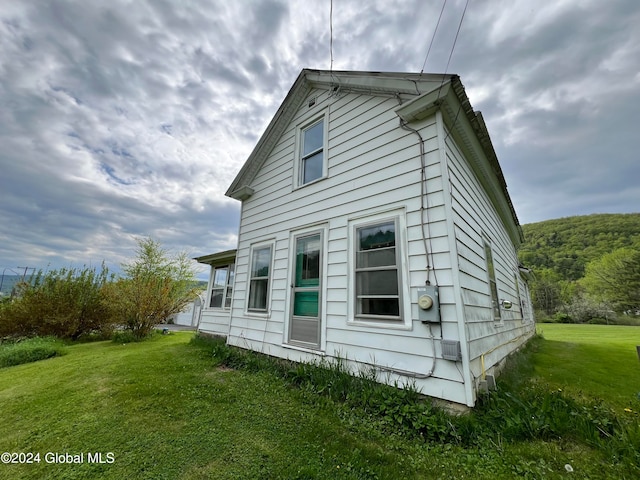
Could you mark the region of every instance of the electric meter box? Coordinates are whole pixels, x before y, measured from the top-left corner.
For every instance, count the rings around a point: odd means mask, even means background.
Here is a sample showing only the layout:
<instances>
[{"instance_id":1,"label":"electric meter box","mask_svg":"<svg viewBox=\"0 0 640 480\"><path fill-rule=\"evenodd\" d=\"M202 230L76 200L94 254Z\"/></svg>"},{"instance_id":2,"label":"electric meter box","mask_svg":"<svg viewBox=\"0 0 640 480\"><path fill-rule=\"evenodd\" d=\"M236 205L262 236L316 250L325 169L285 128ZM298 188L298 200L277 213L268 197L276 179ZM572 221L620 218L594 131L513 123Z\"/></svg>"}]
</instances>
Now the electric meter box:
<instances>
[{"instance_id":1,"label":"electric meter box","mask_svg":"<svg viewBox=\"0 0 640 480\"><path fill-rule=\"evenodd\" d=\"M427 285L417 291L417 299L419 316L419 320L423 323L440 323L440 308L439 303L438 288L437 286Z\"/></svg>"}]
</instances>

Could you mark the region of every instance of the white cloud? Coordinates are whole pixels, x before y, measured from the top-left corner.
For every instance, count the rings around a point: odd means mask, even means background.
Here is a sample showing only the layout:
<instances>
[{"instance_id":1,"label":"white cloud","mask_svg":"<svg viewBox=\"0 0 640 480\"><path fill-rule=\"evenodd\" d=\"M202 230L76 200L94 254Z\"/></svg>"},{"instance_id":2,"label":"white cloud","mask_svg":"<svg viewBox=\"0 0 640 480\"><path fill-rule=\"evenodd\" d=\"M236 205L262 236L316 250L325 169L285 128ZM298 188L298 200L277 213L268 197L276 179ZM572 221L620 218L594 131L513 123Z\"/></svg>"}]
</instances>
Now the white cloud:
<instances>
[{"instance_id":1,"label":"white cloud","mask_svg":"<svg viewBox=\"0 0 640 480\"><path fill-rule=\"evenodd\" d=\"M330 68L329 2L257 0L252 2L198 1L183 3L148 1L89 2L52 0L34 3L12 0L0 3L0 190L0 224L7 226L0 235L0 265L11 267L15 262L36 265L108 261L117 264L131 254L136 235L152 235L172 248L187 248L196 256L235 246L239 205L223 195L303 67ZM634 211L640 195L631 180L640 174L635 151L635 128L640 120L636 106L640 100L640 8L635 0L607 2L569 0L546 3L491 1L470 3L448 72L460 74L475 107L483 111L520 217L524 222L599 210ZM442 5L413 0L361 2L344 0L333 4L333 52L335 69L420 71ZM465 1L449 1L427 63L427 71L444 71Z\"/></svg>"}]
</instances>

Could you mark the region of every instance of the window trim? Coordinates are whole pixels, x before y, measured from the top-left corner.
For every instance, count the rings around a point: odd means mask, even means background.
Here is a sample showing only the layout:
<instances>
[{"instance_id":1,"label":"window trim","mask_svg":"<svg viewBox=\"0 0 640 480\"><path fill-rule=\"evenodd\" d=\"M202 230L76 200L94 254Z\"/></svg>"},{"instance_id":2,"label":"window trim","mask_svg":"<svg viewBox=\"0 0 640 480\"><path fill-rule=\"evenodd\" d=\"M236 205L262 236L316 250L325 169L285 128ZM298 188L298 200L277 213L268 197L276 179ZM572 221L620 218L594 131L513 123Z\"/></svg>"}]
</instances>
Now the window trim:
<instances>
[{"instance_id":1,"label":"window trim","mask_svg":"<svg viewBox=\"0 0 640 480\"><path fill-rule=\"evenodd\" d=\"M252 245L250 249L249 260L247 275L247 282L245 310L246 314L263 315L268 315L271 310L271 292L272 286L275 246L273 240ZM261 280L266 278L267 282L265 304L265 309L259 308L251 307L251 289L252 281L257 279ZM253 277L252 273L254 261L254 256L257 252L268 248L270 253L269 264L269 271L266 277Z\"/></svg>"},{"instance_id":2,"label":"window trim","mask_svg":"<svg viewBox=\"0 0 640 480\"><path fill-rule=\"evenodd\" d=\"M235 263L230 263L228 264L212 266L210 287L209 290L209 295L206 308L218 310L228 310L231 308L231 304L233 297L233 283L232 276L235 280ZM227 278L224 287L215 287L215 278L216 270L227 268ZM212 306L211 302L213 298L213 294L214 290L218 291L222 290L222 299L221 306ZM225 305L229 299L229 306Z\"/></svg>"},{"instance_id":3,"label":"window trim","mask_svg":"<svg viewBox=\"0 0 640 480\"><path fill-rule=\"evenodd\" d=\"M514 279L515 283L516 295L518 302L518 309L520 313L521 319L522 320L524 320L524 308L520 285L519 274L516 272L514 272Z\"/></svg>"},{"instance_id":4,"label":"window trim","mask_svg":"<svg viewBox=\"0 0 640 480\"><path fill-rule=\"evenodd\" d=\"M411 330L412 326L410 287L408 276L408 264L406 258L407 247L406 236L406 225L405 210L396 208L371 215L355 217L349 220L349 273L349 296L347 324L356 326L376 327L388 329ZM394 222L396 230L395 246L396 250L396 264L398 283L398 294L399 316L392 316L358 314L358 305L356 272L357 268L356 263L358 248L358 229L382 224Z\"/></svg>"},{"instance_id":5,"label":"window trim","mask_svg":"<svg viewBox=\"0 0 640 480\"><path fill-rule=\"evenodd\" d=\"M495 262L493 252L493 248L491 240L487 237L483 237L483 245L485 264L486 265L487 279L489 290L490 306L492 313L493 322L497 325L503 325L504 321L502 314L499 296L499 292L495 270Z\"/></svg>"},{"instance_id":6,"label":"window trim","mask_svg":"<svg viewBox=\"0 0 640 480\"><path fill-rule=\"evenodd\" d=\"M285 324L283 346L301 349L307 351L316 353L325 351L326 345L326 337L325 332L326 328L324 304L326 296L326 284L327 232L327 226L324 224L320 225L315 225L290 232L290 254L289 273L290 295L287 304L287 310L285 314ZM305 287L295 287L296 279L297 241L302 238L315 236L316 235L320 236L320 258L319 273L318 300L318 344L314 345L304 342L292 339L291 334L292 324L294 320L295 298L296 291L304 291Z\"/></svg>"},{"instance_id":7,"label":"window trim","mask_svg":"<svg viewBox=\"0 0 640 480\"><path fill-rule=\"evenodd\" d=\"M294 170L294 189L301 188L314 184L328 177L328 116L326 110L305 120L298 125L296 129L295 155ZM323 125L323 140L321 149L317 149L306 155L301 154L304 143L304 132L321 122ZM322 169L322 176L305 183L303 179L304 171L303 164L306 159L310 158L319 152L323 152Z\"/></svg>"}]
</instances>

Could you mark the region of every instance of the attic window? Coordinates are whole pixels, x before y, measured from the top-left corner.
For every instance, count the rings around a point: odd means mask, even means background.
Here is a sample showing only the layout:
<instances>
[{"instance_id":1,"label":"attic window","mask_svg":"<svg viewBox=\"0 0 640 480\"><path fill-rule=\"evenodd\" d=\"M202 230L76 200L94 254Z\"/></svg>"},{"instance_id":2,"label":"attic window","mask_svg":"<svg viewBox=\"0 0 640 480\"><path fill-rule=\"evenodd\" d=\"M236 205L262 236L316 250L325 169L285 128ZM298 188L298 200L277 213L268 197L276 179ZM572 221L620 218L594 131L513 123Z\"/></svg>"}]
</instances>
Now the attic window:
<instances>
[{"instance_id":1,"label":"attic window","mask_svg":"<svg viewBox=\"0 0 640 480\"><path fill-rule=\"evenodd\" d=\"M326 174L325 151L325 129L324 116L320 119L304 128L300 132L300 148L299 185L304 185L324 177Z\"/></svg>"},{"instance_id":2,"label":"attic window","mask_svg":"<svg viewBox=\"0 0 640 480\"><path fill-rule=\"evenodd\" d=\"M313 107L316 103L316 98L315 96L308 98L308 106L309 108Z\"/></svg>"}]
</instances>

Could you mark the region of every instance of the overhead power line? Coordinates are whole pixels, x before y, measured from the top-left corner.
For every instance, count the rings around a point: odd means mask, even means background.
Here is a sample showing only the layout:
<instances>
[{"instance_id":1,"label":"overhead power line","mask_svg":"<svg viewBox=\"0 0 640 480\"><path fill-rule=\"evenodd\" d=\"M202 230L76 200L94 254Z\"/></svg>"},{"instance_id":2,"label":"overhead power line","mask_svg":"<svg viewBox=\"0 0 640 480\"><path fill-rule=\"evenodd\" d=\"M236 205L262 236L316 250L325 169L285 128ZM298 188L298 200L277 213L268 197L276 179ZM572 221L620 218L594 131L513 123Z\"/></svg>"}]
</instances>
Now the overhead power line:
<instances>
[{"instance_id":1,"label":"overhead power line","mask_svg":"<svg viewBox=\"0 0 640 480\"><path fill-rule=\"evenodd\" d=\"M434 41L444 10L446 6L447 0L444 0L439 17L437 22L433 33L429 45L424 61L422 65L422 68L420 72L420 76L423 74L427 61L428 58L433 45Z\"/></svg>"}]
</instances>

